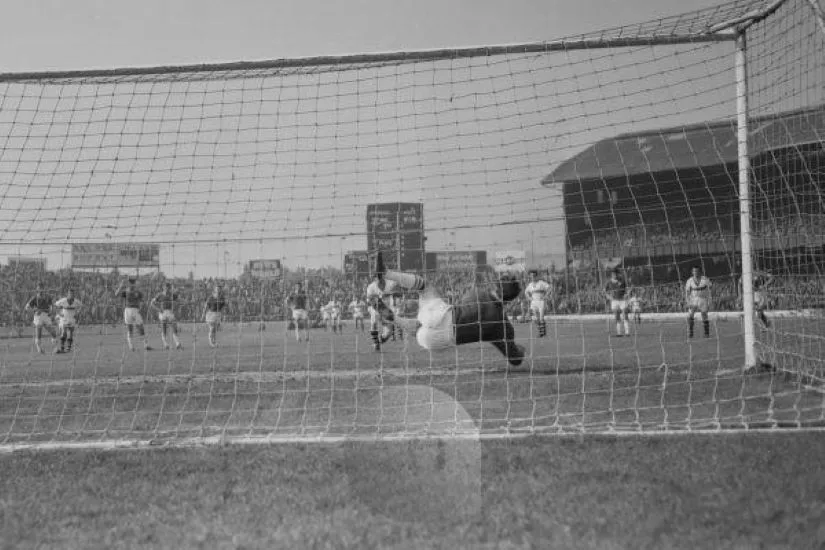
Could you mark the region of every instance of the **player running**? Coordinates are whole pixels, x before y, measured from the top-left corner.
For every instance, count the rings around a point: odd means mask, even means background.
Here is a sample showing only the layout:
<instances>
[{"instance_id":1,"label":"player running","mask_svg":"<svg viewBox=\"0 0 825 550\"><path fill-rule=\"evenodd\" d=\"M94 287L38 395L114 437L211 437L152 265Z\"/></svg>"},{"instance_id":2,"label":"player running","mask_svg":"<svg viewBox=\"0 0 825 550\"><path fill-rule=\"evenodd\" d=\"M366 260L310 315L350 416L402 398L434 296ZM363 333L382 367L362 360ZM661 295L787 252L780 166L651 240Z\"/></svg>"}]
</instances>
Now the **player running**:
<instances>
[{"instance_id":1,"label":"player running","mask_svg":"<svg viewBox=\"0 0 825 550\"><path fill-rule=\"evenodd\" d=\"M355 330L357 331L360 323L360 328L362 332L365 331L364 318L367 311L367 306L366 302L355 295L353 295L353 299L348 306L349 311L350 311L355 324Z\"/></svg>"},{"instance_id":2,"label":"player running","mask_svg":"<svg viewBox=\"0 0 825 550\"><path fill-rule=\"evenodd\" d=\"M529 275L530 281L525 289L524 294L529 300L529 315L532 321L536 323L539 337L542 338L546 336L546 324L545 319L546 301L552 290L552 286L547 282L542 279L539 279L537 270L530 270Z\"/></svg>"},{"instance_id":3,"label":"player running","mask_svg":"<svg viewBox=\"0 0 825 550\"><path fill-rule=\"evenodd\" d=\"M514 300L521 294L521 284L513 277L503 274L500 278L477 285L460 297L451 305L441 298L432 289L424 292L419 299L418 324L416 339L420 346L428 350L440 350L459 345L478 342L489 342L503 354L511 365L517 366L522 363L525 350L514 342L514 329L505 313L505 305ZM385 271L380 253L377 254L375 271L386 284L393 283L407 290L418 292L425 291L425 280L413 273Z\"/></svg>"},{"instance_id":4,"label":"player running","mask_svg":"<svg viewBox=\"0 0 825 550\"><path fill-rule=\"evenodd\" d=\"M300 282L295 283L293 293L287 298L287 305L292 311L292 316L295 329L296 340L301 343L301 330L303 329L306 341L309 341L309 336L308 325L309 319L307 311L307 296Z\"/></svg>"},{"instance_id":5,"label":"player running","mask_svg":"<svg viewBox=\"0 0 825 550\"><path fill-rule=\"evenodd\" d=\"M36 293L25 305L25 311L34 311L33 324L35 328L34 337L34 342L36 350L41 354L45 353L41 345L42 330L45 328L50 334L52 345L56 342L57 335L49 315L52 307L52 302L50 297L46 295L41 284L37 284Z\"/></svg>"},{"instance_id":6,"label":"player running","mask_svg":"<svg viewBox=\"0 0 825 550\"><path fill-rule=\"evenodd\" d=\"M710 293L711 283L709 279L703 275L700 266L694 266L692 269L692 275L688 280L685 286L685 299L688 306L688 334L689 338L693 338L694 334L694 315L698 310L701 314L705 337L710 338L710 325L708 315L710 299Z\"/></svg>"},{"instance_id":7,"label":"player running","mask_svg":"<svg viewBox=\"0 0 825 550\"><path fill-rule=\"evenodd\" d=\"M143 338L144 348L147 352L153 349L148 344L148 338L145 332L144 322L140 313L139 309L143 300L143 294L137 289L136 284L137 279L133 276L128 276L128 285L125 289L122 281L116 290L115 295L123 299L125 303L124 314L124 322L127 327L127 338L128 346L131 351L135 351L132 339L134 328L137 327L138 334Z\"/></svg>"},{"instance_id":8,"label":"player running","mask_svg":"<svg viewBox=\"0 0 825 550\"><path fill-rule=\"evenodd\" d=\"M226 302L220 287L215 285L212 293L206 300L204 308L203 318L208 327L208 333L209 343L212 348L217 347L216 334L221 322L221 312L225 306Z\"/></svg>"},{"instance_id":9,"label":"player running","mask_svg":"<svg viewBox=\"0 0 825 550\"><path fill-rule=\"evenodd\" d=\"M164 283L163 291L155 296L150 302L150 306L158 311L158 319L161 324L161 337L163 344L163 349L167 350L170 348L167 338L167 329L171 328L172 337L174 341L176 349L181 350L182 346L178 336L178 328L174 308L179 298L177 293L174 290L171 282L168 281Z\"/></svg>"},{"instance_id":10,"label":"player running","mask_svg":"<svg viewBox=\"0 0 825 550\"><path fill-rule=\"evenodd\" d=\"M610 277L605 286L605 295L610 304L610 309L615 318L616 326L616 337L630 336L630 327L628 311L628 303L626 299L628 287L618 268L610 271Z\"/></svg>"},{"instance_id":11,"label":"player running","mask_svg":"<svg viewBox=\"0 0 825 550\"><path fill-rule=\"evenodd\" d=\"M60 346L54 352L59 354L72 352L75 330L77 321L76 316L81 304L79 300L75 298L73 289L69 289L66 296L62 298L55 303L55 307L60 308L59 317L60 341Z\"/></svg>"}]
</instances>

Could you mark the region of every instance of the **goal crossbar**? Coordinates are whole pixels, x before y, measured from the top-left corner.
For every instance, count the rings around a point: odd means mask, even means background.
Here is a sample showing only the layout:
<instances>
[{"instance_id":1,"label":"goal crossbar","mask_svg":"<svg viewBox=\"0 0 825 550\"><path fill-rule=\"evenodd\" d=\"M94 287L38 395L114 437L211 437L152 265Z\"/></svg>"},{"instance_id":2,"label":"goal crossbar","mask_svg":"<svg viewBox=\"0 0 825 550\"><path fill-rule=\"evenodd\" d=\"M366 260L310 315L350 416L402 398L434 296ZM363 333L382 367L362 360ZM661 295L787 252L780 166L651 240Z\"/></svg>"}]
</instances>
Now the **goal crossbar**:
<instances>
[{"instance_id":1,"label":"goal crossbar","mask_svg":"<svg viewBox=\"0 0 825 550\"><path fill-rule=\"evenodd\" d=\"M514 54L546 53L567 51L676 45L727 42L735 41L736 36L726 32L709 32L702 34L693 34L662 36L597 37L541 42L533 42L492 46L476 46L461 48L384 52L361 54L288 58L269 60L171 66L131 67L126 68L36 72L0 73L0 82L11 82L35 80L101 78L188 73L221 73L228 72L328 66L415 62L498 56Z\"/></svg>"}]
</instances>

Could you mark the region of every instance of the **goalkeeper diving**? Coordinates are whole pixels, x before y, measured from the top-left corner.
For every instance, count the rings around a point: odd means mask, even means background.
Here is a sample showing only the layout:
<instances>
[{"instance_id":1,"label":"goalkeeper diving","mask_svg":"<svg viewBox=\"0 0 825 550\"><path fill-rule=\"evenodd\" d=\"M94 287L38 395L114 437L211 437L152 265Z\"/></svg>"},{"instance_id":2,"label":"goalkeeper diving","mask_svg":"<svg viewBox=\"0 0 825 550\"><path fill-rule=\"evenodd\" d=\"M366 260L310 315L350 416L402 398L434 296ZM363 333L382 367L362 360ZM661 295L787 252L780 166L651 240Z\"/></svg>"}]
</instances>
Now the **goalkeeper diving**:
<instances>
[{"instance_id":1,"label":"goalkeeper diving","mask_svg":"<svg viewBox=\"0 0 825 550\"><path fill-rule=\"evenodd\" d=\"M495 280L481 282L467 292L451 305L444 300L432 289L428 289L423 278L413 273L388 270L384 267L382 255L378 251L375 262L375 273L378 278L390 281L406 290L419 293L418 324L415 337L421 347L433 351L476 342L488 342L501 352L512 366L520 366L524 357L524 348L515 343L515 331L504 311L505 305L520 296L521 287L516 278L508 275L496 276Z\"/></svg>"}]
</instances>

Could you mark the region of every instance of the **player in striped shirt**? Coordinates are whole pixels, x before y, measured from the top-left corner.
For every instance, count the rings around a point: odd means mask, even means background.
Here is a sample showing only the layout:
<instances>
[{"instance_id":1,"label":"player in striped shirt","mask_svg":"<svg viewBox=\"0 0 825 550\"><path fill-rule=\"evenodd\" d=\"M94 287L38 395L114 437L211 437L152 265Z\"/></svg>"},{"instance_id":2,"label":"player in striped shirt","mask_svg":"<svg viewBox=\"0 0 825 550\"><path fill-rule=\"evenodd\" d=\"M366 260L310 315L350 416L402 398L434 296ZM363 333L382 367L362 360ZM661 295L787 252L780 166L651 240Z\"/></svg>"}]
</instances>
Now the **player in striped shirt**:
<instances>
[{"instance_id":1,"label":"player in striped shirt","mask_svg":"<svg viewBox=\"0 0 825 550\"><path fill-rule=\"evenodd\" d=\"M529 270L530 281L524 290L525 296L530 300L529 310L529 314L531 318L537 325L539 337L545 337L546 333L546 324L545 320L546 302L552 291L551 285L545 281L538 278L538 274L537 270Z\"/></svg>"},{"instance_id":2,"label":"player in striped shirt","mask_svg":"<svg viewBox=\"0 0 825 550\"><path fill-rule=\"evenodd\" d=\"M150 306L159 311L158 318L161 324L161 337L164 349L168 351L169 347L167 336L167 330L171 327L172 337L175 343L175 348L179 350L183 348L178 337L178 328L174 308L178 300L179 296L174 290L170 281L165 282L163 291L155 296L150 302Z\"/></svg>"},{"instance_id":3,"label":"player in striped shirt","mask_svg":"<svg viewBox=\"0 0 825 550\"><path fill-rule=\"evenodd\" d=\"M630 326L628 312L628 304L626 299L628 290L627 283L621 275L619 269L617 268L611 271L609 279L605 286L605 295L610 304L610 309L615 318L616 326L616 336L621 337L625 335L630 335Z\"/></svg>"},{"instance_id":4,"label":"player in striped shirt","mask_svg":"<svg viewBox=\"0 0 825 550\"><path fill-rule=\"evenodd\" d=\"M59 348L55 350L55 353L70 353L72 350L76 325L77 321L76 316L81 304L79 300L75 298L73 289L69 289L66 296L62 298L55 303L55 307L60 308L59 316L60 344Z\"/></svg>"},{"instance_id":5,"label":"player in striped shirt","mask_svg":"<svg viewBox=\"0 0 825 550\"><path fill-rule=\"evenodd\" d=\"M143 295L141 291L137 289L136 285L137 279L133 275L128 278L128 286L124 289L124 282L120 284L114 294L123 299L125 303L124 314L124 322L127 327L127 340L128 346L131 351L135 351L132 339L133 332L136 326L139 335L143 338L145 351L149 351L153 349L148 344L148 338L145 331L143 319L139 311L141 305L143 301Z\"/></svg>"},{"instance_id":6,"label":"player in striped shirt","mask_svg":"<svg viewBox=\"0 0 825 550\"><path fill-rule=\"evenodd\" d=\"M33 324L35 328L34 337L34 341L35 347L40 354L44 353L41 343L42 330L45 328L50 334L52 339L52 344L56 343L57 334L54 328L49 314L53 305L50 297L46 295L41 284L37 284L36 293L25 305L25 311L34 311Z\"/></svg>"},{"instance_id":7,"label":"player in striped shirt","mask_svg":"<svg viewBox=\"0 0 825 550\"><path fill-rule=\"evenodd\" d=\"M693 338L694 334L694 317L696 312L699 311L702 318L705 338L710 337L710 325L708 315L710 300L710 293L711 283L709 279L703 275L700 266L693 266L692 273L685 286L685 298L688 308L688 334L689 338Z\"/></svg>"},{"instance_id":8,"label":"player in striped shirt","mask_svg":"<svg viewBox=\"0 0 825 550\"><path fill-rule=\"evenodd\" d=\"M208 335L210 347L217 348L216 334L221 322L221 312L225 306L226 302L220 287L215 286L212 293L206 300L204 309L203 318L208 327Z\"/></svg>"}]
</instances>

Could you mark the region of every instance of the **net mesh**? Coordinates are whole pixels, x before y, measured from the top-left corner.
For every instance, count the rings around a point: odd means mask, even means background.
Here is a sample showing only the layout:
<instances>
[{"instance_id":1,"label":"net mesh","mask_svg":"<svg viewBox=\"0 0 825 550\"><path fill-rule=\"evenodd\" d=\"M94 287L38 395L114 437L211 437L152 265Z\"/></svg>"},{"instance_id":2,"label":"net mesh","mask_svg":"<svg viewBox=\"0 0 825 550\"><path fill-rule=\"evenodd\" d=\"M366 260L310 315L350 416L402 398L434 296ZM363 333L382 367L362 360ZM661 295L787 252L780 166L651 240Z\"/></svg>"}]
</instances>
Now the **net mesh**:
<instances>
[{"instance_id":1,"label":"net mesh","mask_svg":"<svg viewBox=\"0 0 825 550\"><path fill-rule=\"evenodd\" d=\"M8 448L33 445L278 439L483 434L696 430L819 425L825 412L817 382L822 376L823 138L825 134L823 36L808 2L790 0L748 29L755 264L773 277L764 292L772 327L757 333L760 360L771 372L745 377L741 309L733 42L711 30L771 7L766 1L749 1L543 44L178 68L5 75L0 78L0 250L8 262L0 268L5 332L0 358L0 442ZM415 343L415 293L396 302L397 337L375 353L369 323L356 324L349 304L363 298L374 250L381 249L390 266L421 273L445 301L459 305L487 265L516 270L533 267L551 284L543 322L530 321L530 300L522 297L505 306L527 358L515 368L490 344L476 342L433 353ZM51 304L72 289L81 303L70 353L37 353L29 303L39 282ZM696 264L712 280L709 338L704 338L700 314L694 340L687 335L685 283ZM619 340L605 289L607 271L616 265L640 305L638 324L630 301L627 336ZM130 351L123 327L125 303L116 291L128 274L136 277L149 352L136 326ZM308 291L309 341L296 341L287 300L297 281ZM172 282L180 351L150 301ZM216 287L225 302L215 347L209 346L206 303ZM343 306L343 328L333 332L320 308L335 299ZM47 325L39 345L52 352Z\"/></svg>"}]
</instances>

